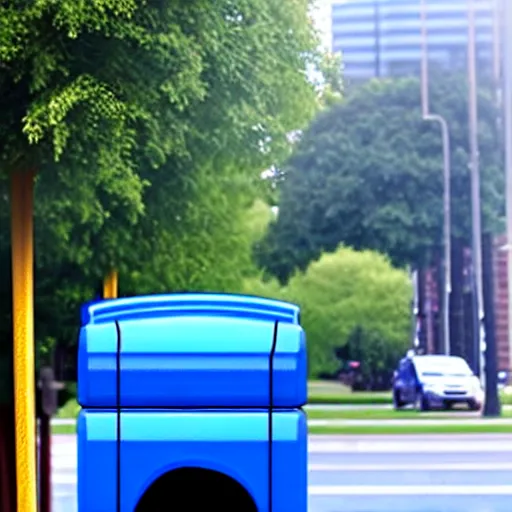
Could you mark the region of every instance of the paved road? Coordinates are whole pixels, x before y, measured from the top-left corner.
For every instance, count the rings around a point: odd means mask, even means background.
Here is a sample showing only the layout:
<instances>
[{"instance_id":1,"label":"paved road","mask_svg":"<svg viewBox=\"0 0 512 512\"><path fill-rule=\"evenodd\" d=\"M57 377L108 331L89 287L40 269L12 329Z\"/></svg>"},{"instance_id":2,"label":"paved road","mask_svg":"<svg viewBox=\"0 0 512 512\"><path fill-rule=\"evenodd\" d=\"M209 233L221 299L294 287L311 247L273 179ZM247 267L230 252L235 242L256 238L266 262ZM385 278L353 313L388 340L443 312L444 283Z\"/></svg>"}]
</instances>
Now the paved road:
<instances>
[{"instance_id":1,"label":"paved road","mask_svg":"<svg viewBox=\"0 0 512 512\"><path fill-rule=\"evenodd\" d=\"M310 473L309 480L310 503L309 512L467 512L509 512L512 495L512 435L496 434L492 435L380 436L311 436L309 451ZM55 512L76 512L76 449L74 436L56 436L53 455Z\"/></svg>"},{"instance_id":2,"label":"paved road","mask_svg":"<svg viewBox=\"0 0 512 512\"><path fill-rule=\"evenodd\" d=\"M310 512L467 512L508 512L512 493L512 436L494 435L490 436L476 435L464 436L452 435L448 436L404 436L400 437L380 436L352 436L312 439L310 446Z\"/></svg>"}]
</instances>

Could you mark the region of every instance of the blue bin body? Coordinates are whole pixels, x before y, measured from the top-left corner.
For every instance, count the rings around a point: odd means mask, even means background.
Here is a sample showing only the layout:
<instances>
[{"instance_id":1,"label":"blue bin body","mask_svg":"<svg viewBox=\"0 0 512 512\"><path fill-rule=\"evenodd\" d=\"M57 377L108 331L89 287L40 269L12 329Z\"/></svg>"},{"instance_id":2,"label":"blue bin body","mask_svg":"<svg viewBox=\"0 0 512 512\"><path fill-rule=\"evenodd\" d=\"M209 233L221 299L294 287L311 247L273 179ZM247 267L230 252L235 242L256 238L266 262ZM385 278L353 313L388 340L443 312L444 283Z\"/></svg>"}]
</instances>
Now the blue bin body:
<instances>
[{"instance_id":1,"label":"blue bin body","mask_svg":"<svg viewBox=\"0 0 512 512\"><path fill-rule=\"evenodd\" d=\"M78 512L132 512L148 488L160 477L179 468L194 467L216 471L232 478L247 490L260 512L307 512L307 421L301 407L307 402L307 368L305 338L297 306L277 301L245 296L204 294L177 294L102 301L84 306L79 340L78 373L78 398L82 409L78 421Z\"/></svg>"}]
</instances>

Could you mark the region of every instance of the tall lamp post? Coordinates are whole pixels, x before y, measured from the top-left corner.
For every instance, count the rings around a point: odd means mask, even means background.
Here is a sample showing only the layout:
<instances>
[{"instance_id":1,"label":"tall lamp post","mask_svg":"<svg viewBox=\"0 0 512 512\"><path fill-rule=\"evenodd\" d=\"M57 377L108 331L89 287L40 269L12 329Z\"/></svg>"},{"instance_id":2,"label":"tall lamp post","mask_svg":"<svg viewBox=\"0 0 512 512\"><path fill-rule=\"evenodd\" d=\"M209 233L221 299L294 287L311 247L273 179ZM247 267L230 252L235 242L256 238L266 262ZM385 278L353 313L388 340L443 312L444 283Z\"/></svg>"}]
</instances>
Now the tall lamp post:
<instances>
[{"instance_id":1,"label":"tall lamp post","mask_svg":"<svg viewBox=\"0 0 512 512\"><path fill-rule=\"evenodd\" d=\"M428 54L426 12L426 0L421 0L421 92L422 114L424 120L437 123L440 127L442 136L443 158L443 184L444 188L443 197L444 229L443 228L444 250L444 281L443 314L443 330L444 350L445 354L450 355L450 333L449 318L451 287L451 210L450 206L451 198L451 178L450 155L450 138L448 125L444 117L430 113L429 106L428 67Z\"/></svg>"},{"instance_id":2,"label":"tall lamp post","mask_svg":"<svg viewBox=\"0 0 512 512\"><path fill-rule=\"evenodd\" d=\"M469 136L472 215L472 257L475 280L478 325L477 340L479 352L479 370L481 383L485 388L485 364L484 360L485 348L485 337L483 301L482 258L482 240L481 219L480 186L479 152L478 145L478 117L476 65L475 5L474 0L468 0L468 46L467 50L468 62L468 92Z\"/></svg>"}]
</instances>

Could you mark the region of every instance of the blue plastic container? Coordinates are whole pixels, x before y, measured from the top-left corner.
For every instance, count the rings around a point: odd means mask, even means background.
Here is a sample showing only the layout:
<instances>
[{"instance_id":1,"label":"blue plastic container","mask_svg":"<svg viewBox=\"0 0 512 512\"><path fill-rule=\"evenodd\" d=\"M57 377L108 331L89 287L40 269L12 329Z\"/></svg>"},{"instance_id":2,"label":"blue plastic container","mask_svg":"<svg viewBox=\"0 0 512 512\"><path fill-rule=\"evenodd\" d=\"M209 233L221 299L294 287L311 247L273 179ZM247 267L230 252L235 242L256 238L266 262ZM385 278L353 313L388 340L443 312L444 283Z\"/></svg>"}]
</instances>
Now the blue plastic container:
<instances>
[{"instance_id":1,"label":"blue plastic container","mask_svg":"<svg viewBox=\"0 0 512 512\"><path fill-rule=\"evenodd\" d=\"M79 347L79 400L83 408L78 419L78 512L144 512L164 508L163 501L183 493L186 482L174 487L172 477L184 468L221 476L231 486L221 501L216 493L207 507L228 512L307 512L307 420L301 407L307 400L307 378L305 336L300 324L299 307L290 304L252 297L225 295L180 294L104 301L87 305L83 308ZM230 501L235 489L243 489L253 508L234 506ZM162 482L164 490L156 505L148 508L144 501ZM164 510L190 510L170 501ZM206 492L196 481L192 494L200 496ZM202 472L200 482L207 482Z\"/></svg>"},{"instance_id":2,"label":"blue plastic container","mask_svg":"<svg viewBox=\"0 0 512 512\"><path fill-rule=\"evenodd\" d=\"M225 295L182 294L98 302L84 308L79 342L78 385L78 400L82 407L115 407L119 405L129 407L268 407L271 401L269 391L271 372L275 383L273 401L275 407L300 407L307 402L307 381L306 352L304 332L298 322L299 311L297 306L264 299ZM117 385L121 391L117 397Z\"/></svg>"},{"instance_id":3,"label":"blue plastic container","mask_svg":"<svg viewBox=\"0 0 512 512\"><path fill-rule=\"evenodd\" d=\"M116 412L82 411L78 423L78 436L80 440L78 450L78 484L79 512L115 512L117 502L117 489L115 482L117 467L117 449L120 449L120 478L121 512L132 512L141 497L159 477L181 467L195 467L212 470L226 475L242 485L250 493L259 512L307 512L307 419L303 411L278 411L273 412L272 471L269 471L268 411L219 410L191 412L187 411L163 411L131 410L121 413L121 444L117 445ZM269 505L269 475L272 480L271 509Z\"/></svg>"}]
</instances>

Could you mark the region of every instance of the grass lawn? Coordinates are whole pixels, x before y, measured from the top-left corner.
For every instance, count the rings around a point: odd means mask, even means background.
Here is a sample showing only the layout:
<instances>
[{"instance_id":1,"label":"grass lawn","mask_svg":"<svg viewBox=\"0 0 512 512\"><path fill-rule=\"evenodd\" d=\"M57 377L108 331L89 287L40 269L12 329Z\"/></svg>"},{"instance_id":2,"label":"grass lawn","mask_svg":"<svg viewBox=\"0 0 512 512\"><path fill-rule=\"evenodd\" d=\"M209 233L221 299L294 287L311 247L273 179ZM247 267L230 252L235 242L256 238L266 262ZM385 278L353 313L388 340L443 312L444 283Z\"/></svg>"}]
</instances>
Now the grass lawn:
<instances>
[{"instance_id":1,"label":"grass lawn","mask_svg":"<svg viewBox=\"0 0 512 512\"><path fill-rule=\"evenodd\" d=\"M434 419L451 419L455 416L448 412L442 411L420 412L410 409L398 411L387 409L369 409L335 410L322 410L314 409L307 412L309 419L356 420L380 420L419 419L423 420ZM464 414L469 411L460 410L460 414L457 409L456 419L463 421L467 419L475 419L475 414ZM508 409L502 411L501 417L506 418L512 418L512 411Z\"/></svg>"},{"instance_id":2,"label":"grass lawn","mask_svg":"<svg viewBox=\"0 0 512 512\"><path fill-rule=\"evenodd\" d=\"M358 392L354 393L347 387L335 382L317 381L310 381L308 384L309 404L368 405L368 409L340 410L308 410L309 419L357 420L394 419L437 419L446 418L446 413L438 412L422 413L412 410L395 411L388 409L371 409L372 405L392 403L391 392ZM438 425L434 426L412 425L395 425L310 427L310 432L317 434L364 434L451 433L464 432L468 433L493 432L512 432L512 426L483 424L481 425ZM80 411L80 407L75 399L70 399L58 412L56 419L75 419ZM54 425L51 430L55 434L73 434L77 431L75 425ZM501 405L512 405L512 395L501 393ZM502 410L502 418L512 417L512 410ZM474 415L467 415L461 414L456 417L462 422L467 418L474 418Z\"/></svg>"},{"instance_id":3,"label":"grass lawn","mask_svg":"<svg viewBox=\"0 0 512 512\"><path fill-rule=\"evenodd\" d=\"M68 400L62 408L61 407L55 417L59 419L75 419L78 415L81 408L79 404L77 403L76 399L72 398L73 399Z\"/></svg>"},{"instance_id":4,"label":"grass lawn","mask_svg":"<svg viewBox=\"0 0 512 512\"><path fill-rule=\"evenodd\" d=\"M308 390L310 403L331 403L338 404L343 403L352 404L368 404L391 403L391 393L352 393L350 388L337 383L318 381L310 381L308 384ZM74 398L68 401L57 413L56 418L65 419L76 418L80 410L80 407Z\"/></svg>"},{"instance_id":5,"label":"grass lawn","mask_svg":"<svg viewBox=\"0 0 512 512\"><path fill-rule=\"evenodd\" d=\"M336 404L341 405L346 404L361 405L384 404L392 404L392 398L391 392L353 392L347 387L337 382L319 381L310 381L308 384L308 396L310 404ZM501 401L502 405L512 405L512 394L500 393Z\"/></svg>"},{"instance_id":6,"label":"grass lawn","mask_svg":"<svg viewBox=\"0 0 512 512\"><path fill-rule=\"evenodd\" d=\"M434 425L430 426L426 425L383 425L361 426L337 426L329 427L309 426L309 434L338 435L397 435L420 434L465 434L488 433L512 433L512 425L486 424L467 425L461 424Z\"/></svg>"},{"instance_id":7,"label":"grass lawn","mask_svg":"<svg viewBox=\"0 0 512 512\"><path fill-rule=\"evenodd\" d=\"M462 421L460 424L414 425L380 425L358 426L349 425L345 426L310 426L308 430L310 434L325 435L395 435L420 434L452 434L491 433L512 433L512 426L499 424L478 424L464 425ZM52 434L63 434L67 435L76 433L76 429L75 425L59 425L52 427Z\"/></svg>"},{"instance_id":8,"label":"grass lawn","mask_svg":"<svg viewBox=\"0 0 512 512\"><path fill-rule=\"evenodd\" d=\"M392 397L390 392L360 392L354 393L348 387L336 382L322 381L308 381L308 395L309 403L313 404L317 403L326 404L385 404L392 403Z\"/></svg>"},{"instance_id":9,"label":"grass lawn","mask_svg":"<svg viewBox=\"0 0 512 512\"><path fill-rule=\"evenodd\" d=\"M52 435L60 435L64 434L66 435L75 434L76 432L76 426L74 425L52 425L51 431L52 430Z\"/></svg>"}]
</instances>

